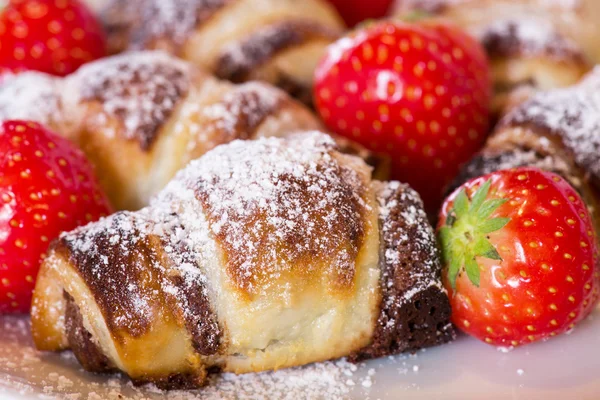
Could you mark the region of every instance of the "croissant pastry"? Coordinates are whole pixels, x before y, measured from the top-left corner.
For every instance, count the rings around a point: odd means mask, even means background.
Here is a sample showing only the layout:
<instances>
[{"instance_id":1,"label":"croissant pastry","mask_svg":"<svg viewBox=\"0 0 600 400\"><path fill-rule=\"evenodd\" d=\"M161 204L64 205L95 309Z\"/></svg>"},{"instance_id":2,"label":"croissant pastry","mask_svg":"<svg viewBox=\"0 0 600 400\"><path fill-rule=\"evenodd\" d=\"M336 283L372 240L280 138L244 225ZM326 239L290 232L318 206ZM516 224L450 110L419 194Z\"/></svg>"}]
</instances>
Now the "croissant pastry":
<instances>
[{"instance_id":1,"label":"croissant pastry","mask_svg":"<svg viewBox=\"0 0 600 400\"><path fill-rule=\"evenodd\" d=\"M488 53L491 63L496 95L493 102L493 110L496 115L503 115L511 108L528 98L537 91L569 86L576 83L590 69L591 61L600 60L595 39L600 32L596 21L600 14L600 8L594 0L556 1L530 0L398 0L398 11L400 15L416 11L423 11L452 20L462 26L479 39Z\"/></svg>"},{"instance_id":2,"label":"croissant pastry","mask_svg":"<svg viewBox=\"0 0 600 400\"><path fill-rule=\"evenodd\" d=\"M250 80L262 80L280 87L307 103L312 102L312 90L313 72L327 45L336 39L344 31L344 25L337 13L323 0L110 0L100 14L108 31L110 50L114 53L126 50L161 49L183 58L223 79L239 83Z\"/></svg>"},{"instance_id":3,"label":"croissant pastry","mask_svg":"<svg viewBox=\"0 0 600 400\"><path fill-rule=\"evenodd\" d=\"M32 331L37 348L54 351L71 349L84 367L91 371L123 371L137 383L152 382L164 388L193 388L204 384L208 369L240 373L276 369L347 356L358 359L388 355L447 342L454 337L447 295L441 284L440 265L433 232L417 193L404 184L371 181L370 168L358 157L340 153L331 137L313 131L286 138L265 138L248 142L237 141L220 146L190 164L145 208L136 212L121 212L61 236L51 248L39 274L32 307Z\"/></svg>"},{"instance_id":4,"label":"croissant pastry","mask_svg":"<svg viewBox=\"0 0 600 400\"><path fill-rule=\"evenodd\" d=\"M481 153L465 166L453 186L457 187L466 180L498 170L530 165L554 172L566 178L581 194L600 228L598 214L598 197L600 193L600 68L596 68L580 82L573 86L539 93L510 112L500 122Z\"/></svg>"},{"instance_id":5,"label":"croissant pastry","mask_svg":"<svg viewBox=\"0 0 600 400\"><path fill-rule=\"evenodd\" d=\"M263 83L253 82L237 85L215 79L186 63L164 53L148 51L116 56L87 64L72 75L64 79L32 72L21 74L10 80L0 89L0 120L14 118L33 120L43 123L77 143L96 166L101 183L115 207L119 209L138 209L148 204L149 198L161 190L177 171L212 148L236 139L252 139L264 136L281 136L297 130L321 129L321 123L307 108L293 100L282 91ZM378 167L376 173L385 176L386 162L348 141L340 140L346 152L357 153Z\"/></svg>"}]
</instances>

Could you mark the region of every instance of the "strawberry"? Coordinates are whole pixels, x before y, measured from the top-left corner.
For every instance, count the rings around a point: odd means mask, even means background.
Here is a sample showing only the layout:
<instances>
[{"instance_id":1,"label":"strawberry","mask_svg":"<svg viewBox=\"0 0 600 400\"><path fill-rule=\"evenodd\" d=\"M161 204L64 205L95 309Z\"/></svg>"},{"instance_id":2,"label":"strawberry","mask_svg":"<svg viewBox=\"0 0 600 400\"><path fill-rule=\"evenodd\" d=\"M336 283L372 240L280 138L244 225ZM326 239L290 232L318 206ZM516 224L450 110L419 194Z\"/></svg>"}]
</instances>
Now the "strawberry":
<instances>
[{"instance_id":1,"label":"strawberry","mask_svg":"<svg viewBox=\"0 0 600 400\"><path fill-rule=\"evenodd\" d=\"M394 0L372 0L368 1L362 0L329 0L329 2L333 4L340 14L348 26L352 27L365 20L379 18L387 15Z\"/></svg>"},{"instance_id":2,"label":"strawberry","mask_svg":"<svg viewBox=\"0 0 600 400\"><path fill-rule=\"evenodd\" d=\"M69 74L85 63L102 57L107 54L106 38L102 28L92 12L79 0L10 0L0 15L0 75L7 72L19 72L25 70L35 70L61 76Z\"/></svg>"},{"instance_id":3,"label":"strawberry","mask_svg":"<svg viewBox=\"0 0 600 400\"><path fill-rule=\"evenodd\" d=\"M49 243L61 233L97 219L111 211L105 196L99 187L91 165L82 152L67 140L56 135L36 123L17 121L7 121L0 124L0 233L0 313L27 312L29 308L36 275Z\"/></svg>"},{"instance_id":4,"label":"strawberry","mask_svg":"<svg viewBox=\"0 0 600 400\"><path fill-rule=\"evenodd\" d=\"M465 332L489 344L506 347L522 345L551 337L571 329L594 309L600 286L597 239L589 212L580 196L564 179L552 173L532 168L521 168L497 172L470 181L457 190L445 201L440 216L438 231L445 267L443 278L451 299L454 323Z\"/></svg>"},{"instance_id":5,"label":"strawberry","mask_svg":"<svg viewBox=\"0 0 600 400\"><path fill-rule=\"evenodd\" d=\"M392 178L409 183L421 194L429 209L437 208L441 202L443 189L456 175L461 164L469 159L481 147L488 130L491 89L489 67L484 51L477 42L454 26L438 22L424 22L413 24L384 22L355 32L332 45L316 71L315 104L321 116L332 131L357 141L373 151L389 153L392 160Z\"/></svg>"}]
</instances>

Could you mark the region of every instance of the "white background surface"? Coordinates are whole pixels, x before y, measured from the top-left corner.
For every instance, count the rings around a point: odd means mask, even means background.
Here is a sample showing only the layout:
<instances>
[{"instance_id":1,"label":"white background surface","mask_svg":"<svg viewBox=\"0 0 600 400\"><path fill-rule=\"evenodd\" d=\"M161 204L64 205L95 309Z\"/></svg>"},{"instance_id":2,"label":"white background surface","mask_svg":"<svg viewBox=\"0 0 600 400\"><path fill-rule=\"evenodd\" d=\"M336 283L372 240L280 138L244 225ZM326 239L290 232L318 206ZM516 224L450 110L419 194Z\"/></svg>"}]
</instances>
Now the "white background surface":
<instances>
[{"instance_id":1,"label":"white background surface","mask_svg":"<svg viewBox=\"0 0 600 400\"><path fill-rule=\"evenodd\" d=\"M393 399L494 400L498 399L531 400L600 400L600 308L592 317L581 324L570 334L561 336L546 342L523 347L508 353L504 353L470 338L462 336L454 343L421 352L414 356L402 356L371 361L361 366L352 378L356 383L347 397L354 399ZM56 372L69 378L76 384L56 395L57 387L51 388L53 393L49 398L67 398L68 394L80 394L79 400L88 400L89 387L81 387L79 382L95 382L94 392L110 400L110 390L115 395L115 380L118 387L117 391L126 397L131 395L125 379L93 375L81 371L72 357L36 353L25 330L6 329L18 323L17 319L0 319L0 398L13 399L26 399L39 398L43 393L44 379L47 386L58 385L47 380L48 374ZM360 384L370 368L375 370L372 387L366 388ZM15 367L23 358L32 360L33 371L22 371ZM174 397L150 392L147 399L165 399ZM196 397L202 399L202 391L197 391ZM23 394L15 394L18 388Z\"/></svg>"}]
</instances>

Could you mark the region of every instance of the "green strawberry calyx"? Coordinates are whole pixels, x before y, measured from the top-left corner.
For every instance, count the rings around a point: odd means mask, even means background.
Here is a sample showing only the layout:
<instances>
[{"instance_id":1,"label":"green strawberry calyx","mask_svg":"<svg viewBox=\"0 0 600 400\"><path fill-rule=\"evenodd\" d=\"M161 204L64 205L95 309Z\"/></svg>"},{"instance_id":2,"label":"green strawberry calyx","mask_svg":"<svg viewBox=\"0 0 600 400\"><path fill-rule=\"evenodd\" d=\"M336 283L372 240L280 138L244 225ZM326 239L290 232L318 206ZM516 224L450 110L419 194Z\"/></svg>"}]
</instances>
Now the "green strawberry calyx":
<instances>
[{"instance_id":1,"label":"green strawberry calyx","mask_svg":"<svg viewBox=\"0 0 600 400\"><path fill-rule=\"evenodd\" d=\"M477 256L498 261L503 261L494 245L490 243L488 234L500 230L509 222L510 218L495 217L491 218L492 213L509 200L502 198L487 199L491 185L491 180L488 180L478 189L471 199L469 199L464 188L460 190L454 201L453 207L447 217L445 225L439 230L438 239L441 246L444 265L448 266L448 279L453 288L455 288L457 278L460 272L464 270L472 284L479 287L480 281L480 271L477 261Z\"/></svg>"}]
</instances>

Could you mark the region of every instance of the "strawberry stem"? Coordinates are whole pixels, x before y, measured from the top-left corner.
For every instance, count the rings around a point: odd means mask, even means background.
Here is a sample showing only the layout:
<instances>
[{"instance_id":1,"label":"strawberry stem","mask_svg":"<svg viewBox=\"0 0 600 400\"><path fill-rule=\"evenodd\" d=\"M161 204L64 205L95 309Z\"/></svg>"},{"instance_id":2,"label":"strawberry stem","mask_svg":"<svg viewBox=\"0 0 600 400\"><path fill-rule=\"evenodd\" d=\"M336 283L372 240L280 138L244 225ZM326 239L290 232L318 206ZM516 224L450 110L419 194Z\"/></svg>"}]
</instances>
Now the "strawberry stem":
<instances>
[{"instance_id":1,"label":"strawberry stem","mask_svg":"<svg viewBox=\"0 0 600 400\"><path fill-rule=\"evenodd\" d=\"M443 263L448 266L448 279L454 289L457 277L464 270L472 284L479 287L480 281L480 272L476 257L481 257L499 261L503 260L494 245L488 239L487 234L500 230L509 222L511 218L489 218L498 208L508 201L501 198L487 200L491 185L491 180L487 180L476 192L470 200L464 189L460 190L454 201L453 207L446 220L446 224L440 229L438 237L442 250Z\"/></svg>"}]
</instances>

